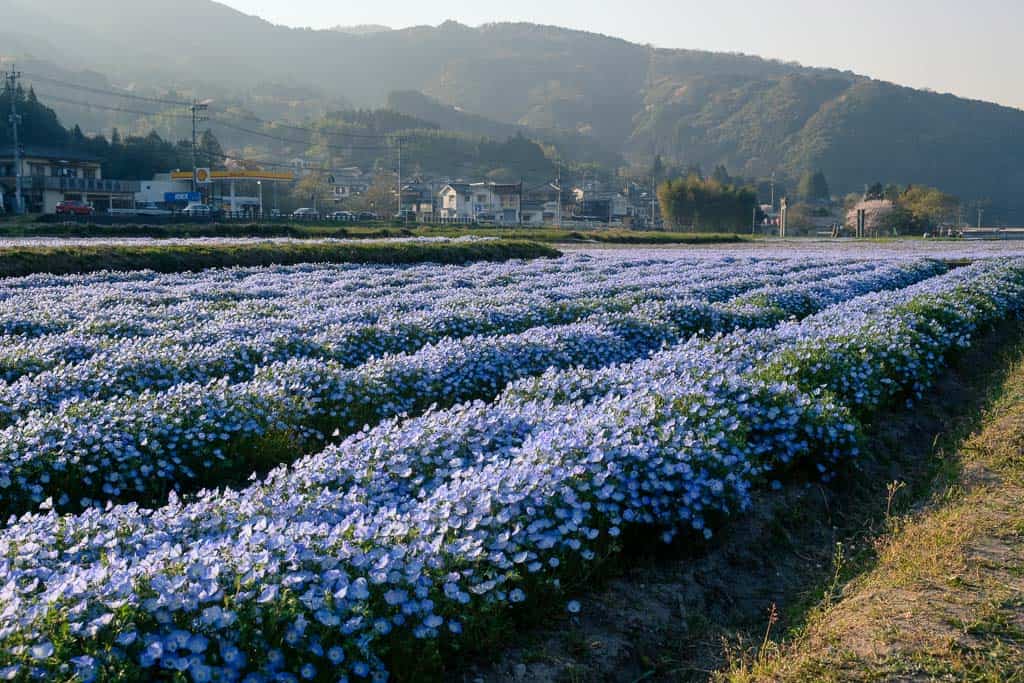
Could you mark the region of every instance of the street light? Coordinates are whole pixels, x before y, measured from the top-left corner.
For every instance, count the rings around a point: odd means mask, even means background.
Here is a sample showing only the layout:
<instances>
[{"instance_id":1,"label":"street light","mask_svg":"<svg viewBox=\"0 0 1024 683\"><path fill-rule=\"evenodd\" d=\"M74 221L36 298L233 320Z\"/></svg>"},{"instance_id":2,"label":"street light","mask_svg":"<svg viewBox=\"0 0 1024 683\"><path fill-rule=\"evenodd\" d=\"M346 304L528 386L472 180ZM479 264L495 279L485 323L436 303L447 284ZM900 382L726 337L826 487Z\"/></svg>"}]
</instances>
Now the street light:
<instances>
[{"instance_id":1,"label":"street light","mask_svg":"<svg viewBox=\"0 0 1024 683\"><path fill-rule=\"evenodd\" d=\"M259 220L262 221L263 219L263 213L264 209L263 204L262 180L257 180L259 199Z\"/></svg>"}]
</instances>

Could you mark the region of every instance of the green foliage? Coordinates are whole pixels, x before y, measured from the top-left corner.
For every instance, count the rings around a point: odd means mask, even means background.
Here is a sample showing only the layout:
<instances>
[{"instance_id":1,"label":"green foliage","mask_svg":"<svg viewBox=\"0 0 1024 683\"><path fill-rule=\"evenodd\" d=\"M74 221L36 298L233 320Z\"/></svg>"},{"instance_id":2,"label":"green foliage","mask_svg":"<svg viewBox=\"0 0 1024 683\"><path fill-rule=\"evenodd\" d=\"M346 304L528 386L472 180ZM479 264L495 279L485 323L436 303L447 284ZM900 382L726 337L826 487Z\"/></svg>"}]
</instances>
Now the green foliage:
<instances>
[{"instance_id":1,"label":"green foliage","mask_svg":"<svg viewBox=\"0 0 1024 683\"><path fill-rule=\"evenodd\" d=\"M11 127L7 123L7 116L10 111L11 98L14 97L19 114L22 118L19 130L19 142L26 147L33 146L60 147L68 144L71 136L60 123L55 112L39 102L33 90L26 91L19 87L13 94L6 86L0 94L0 114L2 121L0 128L0 146L8 147L13 143Z\"/></svg>"},{"instance_id":2,"label":"green foliage","mask_svg":"<svg viewBox=\"0 0 1024 683\"><path fill-rule=\"evenodd\" d=\"M388 109L437 124L441 129L455 133L497 140L504 140L522 135L544 147L548 157L584 163L595 163L612 168L622 165L622 158L613 148L601 144L589 136L574 131L530 128L519 124L507 123L468 112L441 102L420 92L404 90L391 93L388 98Z\"/></svg>"},{"instance_id":3,"label":"green foliage","mask_svg":"<svg viewBox=\"0 0 1024 683\"><path fill-rule=\"evenodd\" d=\"M935 226L944 222L952 222L957 216L960 206L959 199L936 188L923 186L908 186L899 196L898 200L899 204L908 210L918 222L930 226Z\"/></svg>"},{"instance_id":4,"label":"green foliage","mask_svg":"<svg viewBox=\"0 0 1024 683\"><path fill-rule=\"evenodd\" d=\"M99 159L105 177L124 179L151 178L156 173L178 168L191 168L191 146L186 143L173 144L163 139L154 131L145 136L122 137L117 128L112 132L110 142L103 136L87 137L77 125L68 130L63 127L55 112L39 101L33 90L25 91L20 89L14 94L21 119L19 141L27 149L34 147L81 153ZM205 131L200 148L200 160L214 166L223 164L224 153L212 132ZM0 126L0 147L12 144L10 126ZM6 88L0 95L0 111L9 111L11 94Z\"/></svg>"},{"instance_id":5,"label":"green foliage","mask_svg":"<svg viewBox=\"0 0 1024 683\"><path fill-rule=\"evenodd\" d=\"M746 231L752 219L757 202L756 192L748 188L729 184L723 184L713 179L704 180L695 173L685 178L666 182L659 187L658 194L664 219L676 228L689 227L696 231Z\"/></svg>"},{"instance_id":6,"label":"green foliage","mask_svg":"<svg viewBox=\"0 0 1024 683\"><path fill-rule=\"evenodd\" d=\"M400 264L429 262L449 264L462 264L480 261L500 261L522 258L556 257L560 253L549 247L529 242L509 240L483 240L453 243L397 242L334 243L330 242L293 242L233 244L187 244L148 246L127 246L112 244L97 246L51 247L19 247L0 250L0 277L20 277L38 273L75 274L106 270L152 270L165 273L194 271L217 267L250 267L307 263L355 263Z\"/></svg>"},{"instance_id":7,"label":"green foliage","mask_svg":"<svg viewBox=\"0 0 1024 683\"><path fill-rule=\"evenodd\" d=\"M807 201L825 201L829 200L831 196L829 187L824 173L819 170L815 172L807 172L801 178L797 188L798 197L802 200Z\"/></svg>"}]
</instances>

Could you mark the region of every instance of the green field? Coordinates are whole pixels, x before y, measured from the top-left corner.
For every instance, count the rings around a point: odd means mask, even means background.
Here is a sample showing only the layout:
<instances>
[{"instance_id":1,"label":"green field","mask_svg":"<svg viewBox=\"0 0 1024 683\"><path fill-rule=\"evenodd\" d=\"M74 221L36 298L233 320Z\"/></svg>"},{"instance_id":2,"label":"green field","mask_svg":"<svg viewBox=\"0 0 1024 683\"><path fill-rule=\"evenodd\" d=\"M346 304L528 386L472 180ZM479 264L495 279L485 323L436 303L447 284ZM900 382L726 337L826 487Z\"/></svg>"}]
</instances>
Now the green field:
<instances>
[{"instance_id":1,"label":"green field","mask_svg":"<svg viewBox=\"0 0 1024 683\"><path fill-rule=\"evenodd\" d=\"M368 240L364 242L276 242L144 245L103 244L94 246L20 246L0 249L0 277L18 277L36 273L75 274L107 270L152 270L164 273L192 271L218 267L250 267L307 263L409 264L416 263L462 264L479 261L496 261L560 256L559 252L549 246L518 240L488 240L449 242L397 241L387 242Z\"/></svg>"}]
</instances>

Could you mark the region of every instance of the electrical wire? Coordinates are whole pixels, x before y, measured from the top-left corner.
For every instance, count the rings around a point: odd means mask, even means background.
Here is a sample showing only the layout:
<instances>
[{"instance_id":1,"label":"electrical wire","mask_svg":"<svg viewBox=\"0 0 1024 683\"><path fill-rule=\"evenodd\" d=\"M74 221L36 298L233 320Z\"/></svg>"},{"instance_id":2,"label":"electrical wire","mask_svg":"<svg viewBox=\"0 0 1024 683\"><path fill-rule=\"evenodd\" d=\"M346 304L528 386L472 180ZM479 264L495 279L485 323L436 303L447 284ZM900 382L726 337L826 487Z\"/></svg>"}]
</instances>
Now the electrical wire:
<instances>
[{"instance_id":1,"label":"electrical wire","mask_svg":"<svg viewBox=\"0 0 1024 683\"><path fill-rule=\"evenodd\" d=\"M165 111L155 112L132 109L70 99L48 93L41 93L41 96L48 100L79 107L146 116L155 116L188 119L190 119L192 115Z\"/></svg>"},{"instance_id":2,"label":"electrical wire","mask_svg":"<svg viewBox=\"0 0 1024 683\"><path fill-rule=\"evenodd\" d=\"M136 94L93 87L69 82L40 75L24 72L23 76L29 79L36 80L62 87L69 88L102 95L108 95L142 101L153 103L164 104L175 106L191 106L192 102L183 101L137 95Z\"/></svg>"},{"instance_id":3,"label":"electrical wire","mask_svg":"<svg viewBox=\"0 0 1024 683\"><path fill-rule=\"evenodd\" d=\"M226 122L218 118L210 118L209 123L227 128L236 131L268 139L287 144L297 145L305 145L310 146L318 143L288 139L268 132L254 130ZM350 151L380 151L392 149L391 145L358 146L352 145L341 145L326 143L319 143L319 145L335 151L347 153Z\"/></svg>"},{"instance_id":4,"label":"electrical wire","mask_svg":"<svg viewBox=\"0 0 1024 683\"><path fill-rule=\"evenodd\" d=\"M24 73L26 78L51 84L58 87L72 89L95 94L173 106L191 107L194 103L186 101L138 95L126 92L83 85L36 74ZM244 117L223 112L219 116L222 122L224 116L244 121L252 121L268 127L278 127L315 134L333 135L339 137L369 140L385 140L393 138L394 134L378 134L352 133L341 131L325 131L279 121L267 121L254 116L248 116Z\"/></svg>"}]
</instances>

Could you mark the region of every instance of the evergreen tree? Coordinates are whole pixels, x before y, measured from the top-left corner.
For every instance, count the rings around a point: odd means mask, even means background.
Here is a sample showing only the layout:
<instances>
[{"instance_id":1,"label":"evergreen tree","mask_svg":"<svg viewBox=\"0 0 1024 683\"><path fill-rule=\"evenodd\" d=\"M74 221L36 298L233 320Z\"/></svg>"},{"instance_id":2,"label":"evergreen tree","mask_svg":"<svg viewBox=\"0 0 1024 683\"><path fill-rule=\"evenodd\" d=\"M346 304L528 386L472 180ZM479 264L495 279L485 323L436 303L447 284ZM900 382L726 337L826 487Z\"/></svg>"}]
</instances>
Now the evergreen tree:
<instances>
[{"instance_id":1,"label":"evergreen tree","mask_svg":"<svg viewBox=\"0 0 1024 683\"><path fill-rule=\"evenodd\" d=\"M806 172L801 178L797 188L797 194L800 199L804 201L828 201L831 197L830 190L825 175L821 170L814 172Z\"/></svg>"},{"instance_id":2,"label":"evergreen tree","mask_svg":"<svg viewBox=\"0 0 1024 683\"><path fill-rule=\"evenodd\" d=\"M198 147L198 156L201 163L216 168L222 168L226 160L226 156L220 143L211 130L207 129L201 136Z\"/></svg>"}]
</instances>

